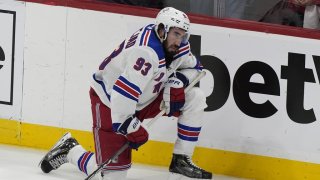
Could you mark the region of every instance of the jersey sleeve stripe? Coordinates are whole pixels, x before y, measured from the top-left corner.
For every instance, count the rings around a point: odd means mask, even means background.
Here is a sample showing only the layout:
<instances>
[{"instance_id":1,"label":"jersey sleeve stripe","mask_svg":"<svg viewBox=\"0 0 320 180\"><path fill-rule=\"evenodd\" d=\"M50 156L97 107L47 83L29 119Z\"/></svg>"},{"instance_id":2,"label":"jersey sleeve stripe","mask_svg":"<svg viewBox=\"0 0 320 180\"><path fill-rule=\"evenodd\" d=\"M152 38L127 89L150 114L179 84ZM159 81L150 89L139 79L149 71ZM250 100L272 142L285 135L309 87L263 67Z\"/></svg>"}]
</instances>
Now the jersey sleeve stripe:
<instances>
[{"instance_id":1,"label":"jersey sleeve stripe","mask_svg":"<svg viewBox=\"0 0 320 180\"><path fill-rule=\"evenodd\" d=\"M119 79L121 81L125 84L130 87L138 93L139 95L142 94L142 93L139 87L136 85L132 83L122 76L120 76Z\"/></svg>"},{"instance_id":2,"label":"jersey sleeve stripe","mask_svg":"<svg viewBox=\"0 0 320 180\"><path fill-rule=\"evenodd\" d=\"M137 98L130 94L126 91L120 87L119 87L115 85L113 88L113 89L122 95L128 98L137 102L138 102L138 98Z\"/></svg>"},{"instance_id":3,"label":"jersey sleeve stripe","mask_svg":"<svg viewBox=\"0 0 320 180\"><path fill-rule=\"evenodd\" d=\"M183 46L184 47L179 48L178 53L174 56L173 60L174 58L174 60L179 58L183 56L184 55L188 54L190 52L190 48L188 43L187 45Z\"/></svg>"},{"instance_id":4,"label":"jersey sleeve stripe","mask_svg":"<svg viewBox=\"0 0 320 180\"><path fill-rule=\"evenodd\" d=\"M139 93L133 89L129 86L125 84L121 80L117 80L119 81L116 81L115 85L126 91L133 96L137 98L139 97Z\"/></svg>"},{"instance_id":5,"label":"jersey sleeve stripe","mask_svg":"<svg viewBox=\"0 0 320 180\"><path fill-rule=\"evenodd\" d=\"M189 49L189 45L188 44L184 46L180 48L179 47L178 53L180 53Z\"/></svg>"},{"instance_id":6,"label":"jersey sleeve stripe","mask_svg":"<svg viewBox=\"0 0 320 180\"><path fill-rule=\"evenodd\" d=\"M120 76L118 80L116 82L113 88L115 90L119 93L126 97L135 101L138 102L139 95L142 93L139 87L130 82L122 76Z\"/></svg>"},{"instance_id":7,"label":"jersey sleeve stripe","mask_svg":"<svg viewBox=\"0 0 320 180\"><path fill-rule=\"evenodd\" d=\"M159 62L159 66L157 67L161 68L166 66L166 62L165 59L161 59Z\"/></svg>"}]
</instances>

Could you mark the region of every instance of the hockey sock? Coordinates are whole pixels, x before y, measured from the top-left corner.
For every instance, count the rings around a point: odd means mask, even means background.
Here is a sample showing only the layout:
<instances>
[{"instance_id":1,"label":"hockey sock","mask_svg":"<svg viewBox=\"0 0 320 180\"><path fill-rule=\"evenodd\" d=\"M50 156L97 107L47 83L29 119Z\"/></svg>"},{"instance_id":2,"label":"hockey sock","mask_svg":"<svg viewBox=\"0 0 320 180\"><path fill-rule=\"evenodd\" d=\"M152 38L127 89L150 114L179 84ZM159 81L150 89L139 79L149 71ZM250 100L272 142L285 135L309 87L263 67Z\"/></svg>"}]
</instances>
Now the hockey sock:
<instances>
[{"instance_id":1,"label":"hockey sock","mask_svg":"<svg viewBox=\"0 0 320 180\"><path fill-rule=\"evenodd\" d=\"M94 153L84 150L84 148L80 145L78 145L71 149L67 157L70 163L71 163L79 168L79 170L83 172L87 175L92 173L97 167L95 158Z\"/></svg>"}]
</instances>

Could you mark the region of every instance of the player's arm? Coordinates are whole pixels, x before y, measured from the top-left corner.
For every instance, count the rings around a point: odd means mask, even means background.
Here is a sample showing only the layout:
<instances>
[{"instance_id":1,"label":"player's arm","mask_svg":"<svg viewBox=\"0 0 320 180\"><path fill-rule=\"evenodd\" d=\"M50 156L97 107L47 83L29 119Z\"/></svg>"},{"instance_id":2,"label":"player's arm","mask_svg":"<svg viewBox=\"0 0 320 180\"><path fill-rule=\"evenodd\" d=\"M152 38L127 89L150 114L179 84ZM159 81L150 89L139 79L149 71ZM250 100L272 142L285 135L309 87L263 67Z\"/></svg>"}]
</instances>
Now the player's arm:
<instances>
[{"instance_id":1,"label":"player's arm","mask_svg":"<svg viewBox=\"0 0 320 180\"><path fill-rule=\"evenodd\" d=\"M189 54L184 57L181 57L184 59L180 59L183 61L181 65L178 67L178 71L176 73L179 78L185 82L185 86L187 86L189 82L192 82L197 76L202 70L203 72L203 67L198 58L197 58L190 52Z\"/></svg>"},{"instance_id":2,"label":"player's arm","mask_svg":"<svg viewBox=\"0 0 320 180\"><path fill-rule=\"evenodd\" d=\"M182 44L180 48L179 49L179 53L175 56L180 58L177 60L180 62L181 62L178 68L177 66L176 76L178 78L184 82L184 84L185 88L188 84L188 83L193 81L198 74L202 71L203 67L200 62L199 59L194 56L191 51L191 47L189 42L185 44Z\"/></svg>"},{"instance_id":3,"label":"player's arm","mask_svg":"<svg viewBox=\"0 0 320 180\"><path fill-rule=\"evenodd\" d=\"M184 106L185 100L185 95L184 90L189 84L191 82L195 79L202 70L202 66L195 56L191 53L190 48L190 44L186 43L181 45L178 52L174 57L178 65L177 69L169 78L168 82L165 84L163 96L164 103L167 115L170 116L180 111L180 109Z\"/></svg>"},{"instance_id":4,"label":"player's arm","mask_svg":"<svg viewBox=\"0 0 320 180\"><path fill-rule=\"evenodd\" d=\"M164 107L166 111L165 111L168 116L177 115L178 115L182 107L184 106L185 102L185 94L184 90L198 75L202 70L202 68L198 67L197 62L192 60L197 60L195 59L191 59L192 58L196 58L192 55L189 59L185 60L186 62L187 60L192 61L184 64L180 64L186 66L183 68L179 67L177 71L172 74L169 78L167 83L165 84L163 93ZM180 61L185 61L181 59Z\"/></svg>"},{"instance_id":5,"label":"player's arm","mask_svg":"<svg viewBox=\"0 0 320 180\"><path fill-rule=\"evenodd\" d=\"M140 95L142 94L145 88L149 83L153 76L156 67L158 67L153 59L154 58L153 54L148 51L141 48L134 48L131 52L126 59L125 70L116 81L114 85L113 89L111 93L111 114L113 126L113 130L118 133L125 135L130 143L131 147L136 149L137 148L148 140L148 133L141 124L140 120L135 117L136 106L139 100Z\"/></svg>"}]
</instances>

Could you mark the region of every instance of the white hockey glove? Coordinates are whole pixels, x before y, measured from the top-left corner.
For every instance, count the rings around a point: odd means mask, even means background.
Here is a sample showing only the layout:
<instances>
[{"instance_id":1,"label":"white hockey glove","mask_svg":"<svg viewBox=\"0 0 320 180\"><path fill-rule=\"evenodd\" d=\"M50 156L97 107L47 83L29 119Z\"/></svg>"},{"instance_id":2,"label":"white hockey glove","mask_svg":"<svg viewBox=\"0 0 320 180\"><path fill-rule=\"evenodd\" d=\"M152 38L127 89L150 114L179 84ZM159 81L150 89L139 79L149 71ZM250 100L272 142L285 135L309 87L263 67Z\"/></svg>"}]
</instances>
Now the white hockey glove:
<instances>
[{"instance_id":1,"label":"white hockey glove","mask_svg":"<svg viewBox=\"0 0 320 180\"><path fill-rule=\"evenodd\" d=\"M180 109L184 106L185 102L184 84L181 80L176 77L172 76L174 77L169 78L165 85L163 95L163 99L166 110L166 114L170 117L171 116L176 112L180 111Z\"/></svg>"}]
</instances>

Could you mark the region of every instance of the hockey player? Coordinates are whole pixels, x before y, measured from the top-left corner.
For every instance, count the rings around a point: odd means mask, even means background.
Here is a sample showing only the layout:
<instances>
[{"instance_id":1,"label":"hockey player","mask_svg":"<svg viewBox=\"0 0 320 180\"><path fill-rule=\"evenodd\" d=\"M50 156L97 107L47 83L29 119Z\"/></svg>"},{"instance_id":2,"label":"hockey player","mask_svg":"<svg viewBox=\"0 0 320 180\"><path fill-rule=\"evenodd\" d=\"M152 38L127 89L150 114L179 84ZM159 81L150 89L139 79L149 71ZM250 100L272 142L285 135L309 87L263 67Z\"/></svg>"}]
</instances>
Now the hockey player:
<instances>
[{"instance_id":1,"label":"hockey player","mask_svg":"<svg viewBox=\"0 0 320 180\"><path fill-rule=\"evenodd\" d=\"M94 73L90 94L92 108L94 140L95 144L95 159L92 152L87 152L70 134L66 134L44 158L40 163L43 172L48 173L52 170L59 168L62 164L69 162L79 167L80 170L88 175L96 169L97 165L101 164L113 155L126 142L130 142L130 147L120 154L116 161L105 166L102 171L103 179L125 179L127 171L131 165L131 149L137 149L148 141L148 132L141 122L145 119L155 117L165 107L167 116L178 116L178 136L174 146L173 157L169 168L170 172L193 178L206 179L212 179L212 174L202 169L193 163L191 159L202 125L202 116L206 107L206 99L202 91L195 87L184 93L184 89L202 70L201 64L193 55L190 50L189 37L190 22L186 14L171 7L167 7L161 10L157 15L155 24L148 25L140 29L127 39L122 42L100 65L98 70Z\"/></svg>"}]
</instances>

